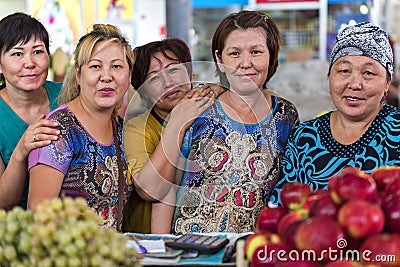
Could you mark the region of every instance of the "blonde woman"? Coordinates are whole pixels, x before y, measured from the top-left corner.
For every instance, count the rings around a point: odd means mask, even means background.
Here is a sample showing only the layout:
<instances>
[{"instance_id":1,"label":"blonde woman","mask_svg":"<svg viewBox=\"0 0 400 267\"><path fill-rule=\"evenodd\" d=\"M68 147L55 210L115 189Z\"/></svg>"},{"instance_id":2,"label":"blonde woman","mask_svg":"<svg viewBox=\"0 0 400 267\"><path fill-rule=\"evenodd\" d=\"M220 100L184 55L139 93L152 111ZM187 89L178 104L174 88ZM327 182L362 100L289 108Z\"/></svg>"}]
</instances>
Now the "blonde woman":
<instances>
[{"instance_id":1,"label":"blonde woman","mask_svg":"<svg viewBox=\"0 0 400 267\"><path fill-rule=\"evenodd\" d=\"M103 226L107 228L115 228L119 229L123 202L125 201L128 191L126 180L126 164L122 149L122 119L116 116L116 110L130 84L132 67L134 59L132 49L117 27L111 25L95 24L91 32L81 37L77 45L74 56L75 64L65 83L59 99L60 107L47 115L49 119L59 121L61 134L59 139L48 146L32 151L29 156L30 188L28 199L28 208L34 210L43 201L50 198L68 196L85 198L90 206L104 218Z\"/></svg>"}]
</instances>

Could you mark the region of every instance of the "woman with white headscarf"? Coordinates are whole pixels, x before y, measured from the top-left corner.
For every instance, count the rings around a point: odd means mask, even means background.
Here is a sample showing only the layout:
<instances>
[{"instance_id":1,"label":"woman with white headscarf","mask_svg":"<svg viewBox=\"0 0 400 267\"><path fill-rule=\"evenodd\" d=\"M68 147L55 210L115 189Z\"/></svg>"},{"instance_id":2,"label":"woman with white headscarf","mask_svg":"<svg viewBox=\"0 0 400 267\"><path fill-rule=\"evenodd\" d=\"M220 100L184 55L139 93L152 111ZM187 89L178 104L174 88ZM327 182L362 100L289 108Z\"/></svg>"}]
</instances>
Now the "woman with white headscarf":
<instances>
[{"instance_id":1,"label":"woman with white headscarf","mask_svg":"<svg viewBox=\"0 0 400 267\"><path fill-rule=\"evenodd\" d=\"M299 182L309 184L314 189L327 189L328 180L336 173L348 166L355 166L368 173L383 165L400 165L400 151L399 147L400 135L400 109L384 104L393 76L393 54L389 41L388 34L379 27L367 22L363 22L353 26L346 27L338 34L336 43L331 54L328 74L331 99L336 109L312 120L302 123L296 127L287 144L282 166L281 178L271 196L271 201L279 203L280 190L288 182Z\"/></svg>"}]
</instances>

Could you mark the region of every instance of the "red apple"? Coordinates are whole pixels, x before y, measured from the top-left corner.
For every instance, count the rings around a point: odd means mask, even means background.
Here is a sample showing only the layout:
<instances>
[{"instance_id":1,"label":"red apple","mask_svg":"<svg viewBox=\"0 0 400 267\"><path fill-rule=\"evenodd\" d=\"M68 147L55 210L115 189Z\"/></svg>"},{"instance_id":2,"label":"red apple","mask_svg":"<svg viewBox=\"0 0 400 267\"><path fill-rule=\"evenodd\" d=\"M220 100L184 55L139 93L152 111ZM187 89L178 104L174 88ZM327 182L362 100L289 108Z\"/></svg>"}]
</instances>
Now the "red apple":
<instances>
[{"instance_id":1,"label":"red apple","mask_svg":"<svg viewBox=\"0 0 400 267\"><path fill-rule=\"evenodd\" d=\"M387 198L390 198L394 196L400 196L400 179L397 179L388 184L384 191Z\"/></svg>"},{"instance_id":2,"label":"red apple","mask_svg":"<svg viewBox=\"0 0 400 267\"><path fill-rule=\"evenodd\" d=\"M377 185L378 190L382 191L386 188L388 184L395 180L400 179L400 167L393 165L389 165L391 166L381 166L375 169L371 174L371 175L374 179Z\"/></svg>"},{"instance_id":3,"label":"red apple","mask_svg":"<svg viewBox=\"0 0 400 267\"><path fill-rule=\"evenodd\" d=\"M308 197L312 194L312 190L310 186L307 184L305 184L297 182L291 182L287 184L282 188L280 195L281 202L284 207L290 210L296 210L302 208Z\"/></svg>"},{"instance_id":4,"label":"red apple","mask_svg":"<svg viewBox=\"0 0 400 267\"><path fill-rule=\"evenodd\" d=\"M363 266L358 263L353 261L336 261L334 262L329 262L329 263L324 266L326 267L359 267Z\"/></svg>"},{"instance_id":5,"label":"red apple","mask_svg":"<svg viewBox=\"0 0 400 267\"><path fill-rule=\"evenodd\" d=\"M354 199L347 202L340 207L338 214L338 221L346 230L350 237L357 239L361 239L371 235L376 234L382 231L385 225L385 215L382 209L379 205L367 201L362 199Z\"/></svg>"},{"instance_id":6,"label":"red apple","mask_svg":"<svg viewBox=\"0 0 400 267\"><path fill-rule=\"evenodd\" d=\"M277 230L279 235L282 236L283 236L286 229L291 223L298 221L302 221L308 218L308 210L304 209L300 209L298 210L292 211L283 216L279 223L278 224L278 228Z\"/></svg>"},{"instance_id":7,"label":"red apple","mask_svg":"<svg viewBox=\"0 0 400 267\"><path fill-rule=\"evenodd\" d=\"M284 228L280 234L280 236L282 240L289 248L294 249L296 248L295 239L294 241L294 236L296 232L298 227L302 224L304 220L299 220L290 223Z\"/></svg>"},{"instance_id":8,"label":"red apple","mask_svg":"<svg viewBox=\"0 0 400 267\"><path fill-rule=\"evenodd\" d=\"M384 206L387 201L387 197L384 191L378 191L377 196L374 202L375 203L381 206Z\"/></svg>"},{"instance_id":9,"label":"red apple","mask_svg":"<svg viewBox=\"0 0 400 267\"><path fill-rule=\"evenodd\" d=\"M309 210L312 204L316 201L322 197L324 197L326 195L330 196L330 194L326 191L321 189L317 189L319 190L314 191L307 199L302 208L307 209Z\"/></svg>"},{"instance_id":10,"label":"red apple","mask_svg":"<svg viewBox=\"0 0 400 267\"><path fill-rule=\"evenodd\" d=\"M344 233L342 228L338 222L327 216L315 216L317 217L312 217L304 221L296 230L294 238L297 249L302 250L310 250L314 251L317 255L321 255L322 250L327 250L331 248L337 249L337 241L344 238Z\"/></svg>"},{"instance_id":11,"label":"red apple","mask_svg":"<svg viewBox=\"0 0 400 267\"><path fill-rule=\"evenodd\" d=\"M286 214L287 214L287 209L286 209L282 206L272 208L268 207L264 207L259 213L257 218L256 227L258 231L271 232L276 233L277 231L278 224L282 217Z\"/></svg>"},{"instance_id":12,"label":"red apple","mask_svg":"<svg viewBox=\"0 0 400 267\"><path fill-rule=\"evenodd\" d=\"M288 247L283 243L275 243L273 244L267 244L256 248L256 249L253 254L251 261L251 266L254 267L275 267L276 265L280 260L281 255L288 255L289 251L290 251Z\"/></svg>"},{"instance_id":13,"label":"red apple","mask_svg":"<svg viewBox=\"0 0 400 267\"><path fill-rule=\"evenodd\" d=\"M394 233L381 233L369 237L364 241L360 248L361 262L362 263L368 266L393 267L396 267L400 266L400 234Z\"/></svg>"},{"instance_id":14,"label":"red apple","mask_svg":"<svg viewBox=\"0 0 400 267\"><path fill-rule=\"evenodd\" d=\"M386 226L386 230L390 232L400 233L400 196L395 196L390 199L384 206L385 216Z\"/></svg>"},{"instance_id":15,"label":"red apple","mask_svg":"<svg viewBox=\"0 0 400 267\"><path fill-rule=\"evenodd\" d=\"M257 247L263 246L267 244L282 243L281 239L278 234L274 233L260 232L256 232L248 237L245 242L244 248L246 256L246 257L250 262Z\"/></svg>"},{"instance_id":16,"label":"red apple","mask_svg":"<svg viewBox=\"0 0 400 267\"><path fill-rule=\"evenodd\" d=\"M337 213L339 208L333 201L330 195L328 193L325 195L323 195L318 199L311 204L310 209L309 216L311 217L321 215L325 215L329 216L334 219L336 219Z\"/></svg>"},{"instance_id":17,"label":"red apple","mask_svg":"<svg viewBox=\"0 0 400 267\"><path fill-rule=\"evenodd\" d=\"M328 183L328 190L330 193L333 201L337 204L341 204L351 199L363 199L371 201L375 200L377 196L377 186L372 176L361 170L355 167L348 166L340 172L332 177L332 181Z\"/></svg>"}]
</instances>

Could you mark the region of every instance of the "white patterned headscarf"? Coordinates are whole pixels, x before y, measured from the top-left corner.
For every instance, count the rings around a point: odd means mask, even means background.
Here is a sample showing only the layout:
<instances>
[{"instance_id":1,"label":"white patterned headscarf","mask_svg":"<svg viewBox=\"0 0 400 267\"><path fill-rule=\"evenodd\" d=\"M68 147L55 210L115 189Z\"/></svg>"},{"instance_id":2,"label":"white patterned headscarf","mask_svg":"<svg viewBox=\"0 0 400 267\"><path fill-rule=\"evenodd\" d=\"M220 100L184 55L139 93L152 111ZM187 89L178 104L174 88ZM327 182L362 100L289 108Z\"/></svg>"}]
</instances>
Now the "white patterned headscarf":
<instances>
[{"instance_id":1,"label":"white patterned headscarf","mask_svg":"<svg viewBox=\"0 0 400 267\"><path fill-rule=\"evenodd\" d=\"M334 62L341 57L350 55L357 56L364 56L372 58L382 64L386 69L390 75L391 80L393 77L393 53L389 42L389 38L387 33L379 27L367 22L363 22L358 24L344 28L336 37L336 43L331 53L329 65L329 73Z\"/></svg>"}]
</instances>

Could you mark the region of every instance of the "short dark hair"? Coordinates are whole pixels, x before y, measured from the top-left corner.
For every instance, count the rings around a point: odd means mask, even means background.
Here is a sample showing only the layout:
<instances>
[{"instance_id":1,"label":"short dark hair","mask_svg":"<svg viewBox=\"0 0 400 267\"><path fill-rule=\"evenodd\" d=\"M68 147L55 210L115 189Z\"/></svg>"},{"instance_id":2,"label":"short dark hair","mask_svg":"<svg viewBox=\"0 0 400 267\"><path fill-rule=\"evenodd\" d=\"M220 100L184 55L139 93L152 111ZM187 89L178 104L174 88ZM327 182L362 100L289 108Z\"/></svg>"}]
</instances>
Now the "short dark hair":
<instances>
[{"instance_id":1,"label":"short dark hair","mask_svg":"<svg viewBox=\"0 0 400 267\"><path fill-rule=\"evenodd\" d=\"M0 24L0 52L1 54L10 50L14 46L19 43L26 44L33 37L40 40L44 42L47 53L50 55L49 44L49 35L46 29L42 23L36 19L29 15L21 12L16 12L1 19Z\"/></svg>"},{"instance_id":2,"label":"short dark hair","mask_svg":"<svg viewBox=\"0 0 400 267\"><path fill-rule=\"evenodd\" d=\"M12 49L16 45L20 43L25 44L33 37L44 42L48 55L50 55L49 44L49 35L46 29L43 24L36 19L24 13L20 12L16 12L7 16L0 20L0 59L2 54ZM0 73L0 90L6 86L5 81L4 75Z\"/></svg>"},{"instance_id":3,"label":"short dark hair","mask_svg":"<svg viewBox=\"0 0 400 267\"><path fill-rule=\"evenodd\" d=\"M182 40L177 38L167 38L162 40L148 43L142 46L139 46L134 49L135 59L132 72L132 77L131 84L136 90L139 89L146 80L147 74L149 70L151 58L155 53L160 52L167 58L173 60L177 60L181 63L186 63L192 61L190 50L186 43ZM191 64L185 64L190 78L192 75L192 69ZM169 54L166 53L168 52L172 53L176 57L173 57Z\"/></svg>"},{"instance_id":4,"label":"short dark hair","mask_svg":"<svg viewBox=\"0 0 400 267\"><path fill-rule=\"evenodd\" d=\"M280 32L275 22L265 14L258 11L243 10L237 13L233 13L225 17L220 23L214 33L212 40L212 54L214 62L218 62L214 51L218 51L218 57L220 57L223 49L224 49L226 40L231 32L237 29L245 30L251 28L256 28L260 27L264 29L266 34L266 42L270 55L270 59L267 78L264 84L266 88L266 84L276 72L278 65L278 58L281 42ZM225 73L221 72L217 64L217 69L216 71L220 78L221 85L225 87L230 86Z\"/></svg>"}]
</instances>

